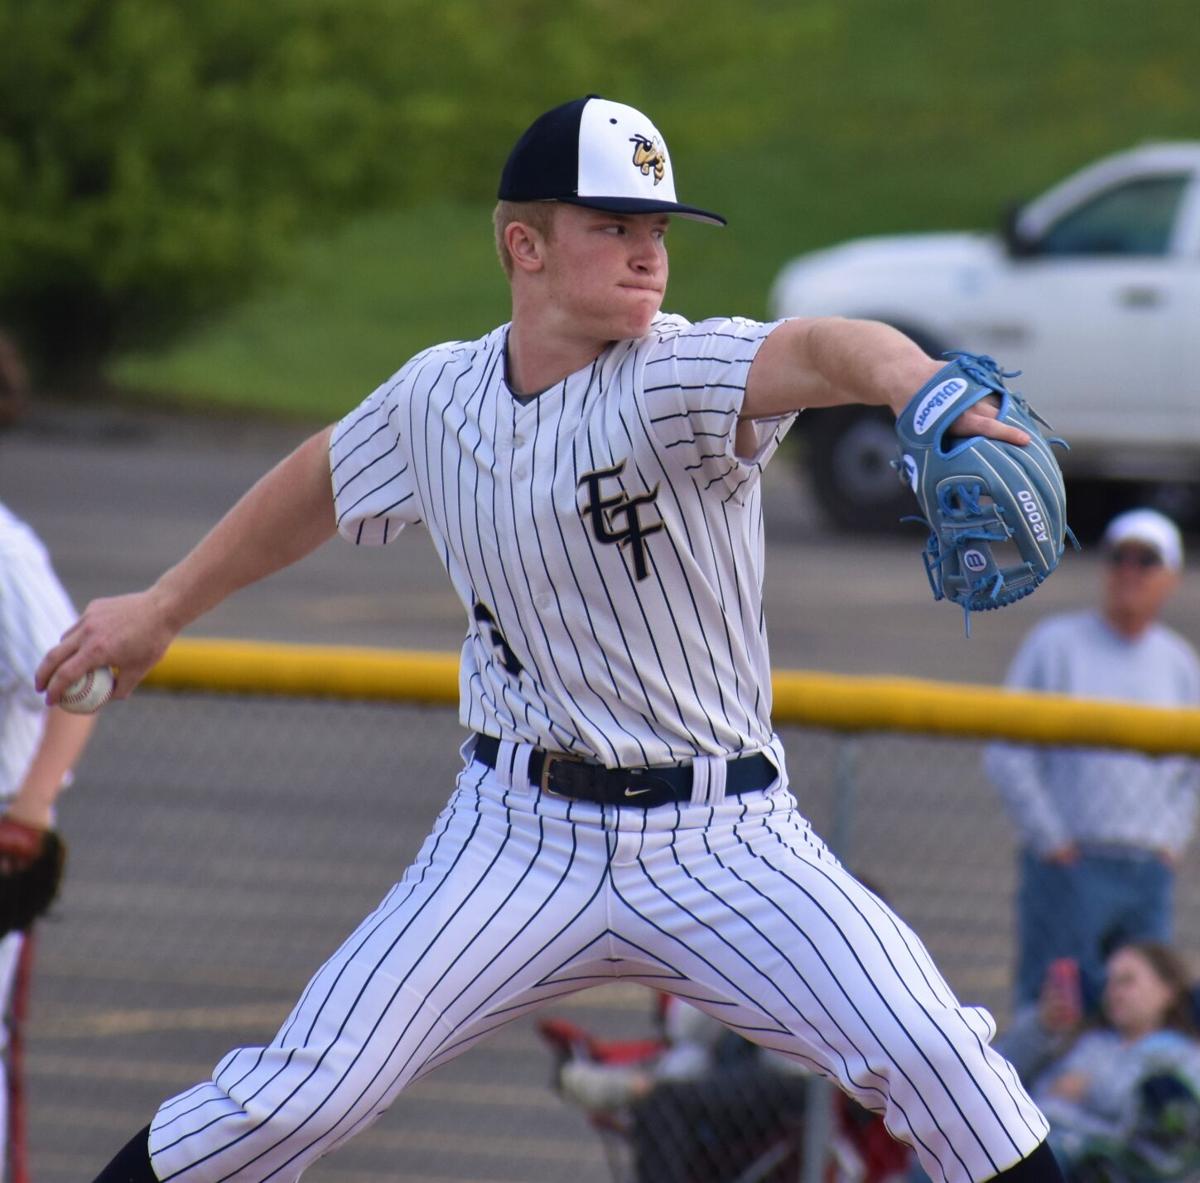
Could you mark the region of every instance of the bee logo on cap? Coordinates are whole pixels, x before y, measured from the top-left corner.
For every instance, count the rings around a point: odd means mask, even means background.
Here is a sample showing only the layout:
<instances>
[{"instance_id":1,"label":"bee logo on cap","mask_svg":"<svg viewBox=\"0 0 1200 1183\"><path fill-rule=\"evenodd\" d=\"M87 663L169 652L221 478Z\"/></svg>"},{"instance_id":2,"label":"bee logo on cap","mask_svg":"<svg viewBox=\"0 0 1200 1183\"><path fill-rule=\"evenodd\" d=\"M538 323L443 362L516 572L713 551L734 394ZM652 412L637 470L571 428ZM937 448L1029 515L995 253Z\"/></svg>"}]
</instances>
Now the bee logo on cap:
<instances>
[{"instance_id":1,"label":"bee logo on cap","mask_svg":"<svg viewBox=\"0 0 1200 1183\"><path fill-rule=\"evenodd\" d=\"M656 186L665 176L666 156L661 144L642 135L634 135L629 141L635 145L632 160L635 167L639 168L643 176L649 176L652 169Z\"/></svg>"}]
</instances>

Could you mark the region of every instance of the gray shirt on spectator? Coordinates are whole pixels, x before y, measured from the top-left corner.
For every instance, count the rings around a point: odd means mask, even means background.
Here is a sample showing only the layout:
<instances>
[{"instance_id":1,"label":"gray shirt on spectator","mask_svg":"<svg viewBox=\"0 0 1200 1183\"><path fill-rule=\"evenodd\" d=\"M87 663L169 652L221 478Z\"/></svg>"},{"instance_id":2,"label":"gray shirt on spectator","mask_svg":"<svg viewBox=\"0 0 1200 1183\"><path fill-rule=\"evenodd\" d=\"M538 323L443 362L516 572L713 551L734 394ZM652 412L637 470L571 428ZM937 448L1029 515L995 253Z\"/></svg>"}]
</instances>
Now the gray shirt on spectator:
<instances>
[{"instance_id":1,"label":"gray shirt on spectator","mask_svg":"<svg viewBox=\"0 0 1200 1183\"><path fill-rule=\"evenodd\" d=\"M1068 844L1129 847L1180 854L1194 829L1200 763L1182 758L1153 758L1134 753L1095 749L1030 747L996 744L986 749L984 769L998 788L1017 827L1022 844L1042 854ZM1013 660L1005 682L1008 687L1165 706L1200 705L1200 661L1190 643L1170 629L1156 622L1134 641L1114 633L1098 612L1086 611L1050 617L1032 629Z\"/></svg>"}]
</instances>

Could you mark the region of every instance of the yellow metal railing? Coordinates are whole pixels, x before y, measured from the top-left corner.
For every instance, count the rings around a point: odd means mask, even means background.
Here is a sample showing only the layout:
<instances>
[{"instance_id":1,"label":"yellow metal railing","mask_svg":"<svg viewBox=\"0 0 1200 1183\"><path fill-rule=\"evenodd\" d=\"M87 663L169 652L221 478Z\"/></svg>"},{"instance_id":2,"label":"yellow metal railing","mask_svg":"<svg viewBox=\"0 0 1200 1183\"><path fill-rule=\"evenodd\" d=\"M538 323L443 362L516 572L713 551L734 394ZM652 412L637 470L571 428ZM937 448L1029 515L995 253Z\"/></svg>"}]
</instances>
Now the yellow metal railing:
<instances>
[{"instance_id":1,"label":"yellow metal railing","mask_svg":"<svg viewBox=\"0 0 1200 1183\"><path fill-rule=\"evenodd\" d=\"M1156 754L1176 753L1200 756L1200 709L1171 709L1053 695L1011 692L991 687L888 677L868 677L780 670L773 675L775 722L823 727L841 731L892 731L960 737L1002 739L1045 744L1128 748ZM201 639L182 639L175 642L144 684L162 689L450 704L458 702L458 654Z\"/></svg>"}]
</instances>

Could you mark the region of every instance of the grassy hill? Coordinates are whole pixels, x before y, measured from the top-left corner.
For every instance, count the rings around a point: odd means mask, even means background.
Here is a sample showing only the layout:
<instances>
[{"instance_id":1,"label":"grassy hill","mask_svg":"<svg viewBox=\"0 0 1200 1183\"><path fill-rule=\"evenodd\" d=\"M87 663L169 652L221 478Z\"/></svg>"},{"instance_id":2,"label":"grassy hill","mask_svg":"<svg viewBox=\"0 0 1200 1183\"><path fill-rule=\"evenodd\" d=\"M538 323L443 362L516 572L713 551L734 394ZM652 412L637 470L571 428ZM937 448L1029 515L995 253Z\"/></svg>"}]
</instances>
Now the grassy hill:
<instances>
[{"instance_id":1,"label":"grassy hill","mask_svg":"<svg viewBox=\"0 0 1200 1183\"><path fill-rule=\"evenodd\" d=\"M1004 5L945 0L749 0L737 9L700 3L690 7L677 41L647 44L645 60L613 67L612 77L581 79L579 89L609 94L646 108L670 139L681 197L728 214L731 226L724 231L682 222L671 229L673 283L666 306L691 316L764 313L767 289L780 264L797 252L864 233L994 226L1005 204L1033 194L1096 156L1151 138L1200 138L1200 94L1194 84L1194 63L1200 56L1200 26L1192 0L1008 0ZM222 318L201 326L165 353L120 356L111 370L117 384L156 398L243 407L325 418L347 409L418 349L435 341L474 335L507 318L507 291L490 244L489 203L458 200L375 214L298 249L290 272ZM596 1L596 20L634 10L628 0ZM495 146L497 171L508 144ZM529 79L519 91L528 113ZM544 107L567 96L547 94Z\"/></svg>"}]
</instances>

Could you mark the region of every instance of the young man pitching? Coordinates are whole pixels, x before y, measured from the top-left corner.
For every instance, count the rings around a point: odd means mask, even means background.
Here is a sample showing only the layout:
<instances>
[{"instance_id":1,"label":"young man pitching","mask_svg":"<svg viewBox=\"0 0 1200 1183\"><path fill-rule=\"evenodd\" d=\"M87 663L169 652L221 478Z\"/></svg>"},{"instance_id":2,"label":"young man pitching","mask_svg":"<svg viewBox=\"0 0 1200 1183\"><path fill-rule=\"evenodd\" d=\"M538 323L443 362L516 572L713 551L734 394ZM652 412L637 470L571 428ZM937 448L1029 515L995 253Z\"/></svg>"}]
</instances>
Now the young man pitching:
<instances>
[{"instance_id":1,"label":"young man pitching","mask_svg":"<svg viewBox=\"0 0 1200 1183\"><path fill-rule=\"evenodd\" d=\"M512 290L512 320L478 340L438 345L416 356L339 423L315 435L265 476L188 556L144 592L95 602L43 661L38 680L52 702L88 667L119 666L118 696L128 695L181 628L236 590L298 560L337 532L357 544L385 544L410 524L427 528L466 611L460 719L471 734L456 787L414 864L311 982L271 1045L233 1050L206 1081L167 1102L102 1175L101 1180L287 1181L374 1121L407 1085L543 1003L619 976L680 993L731 1027L835 1080L915 1148L934 1180L1058 1180L1044 1120L1005 1061L990 1049L992 1018L958 1002L909 928L837 863L797 810L771 719L770 667L762 614L761 473L797 410L857 402L901 408L943 366L880 323L818 320L764 324L728 317L695 324L660 311L668 279L667 234L674 216L721 223L719 216L678 202L670 154L658 129L636 109L590 95L546 112L521 137L503 169L494 227ZM963 414L960 431L1027 442L984 404Z\"/></svg>"}]
</instances>

